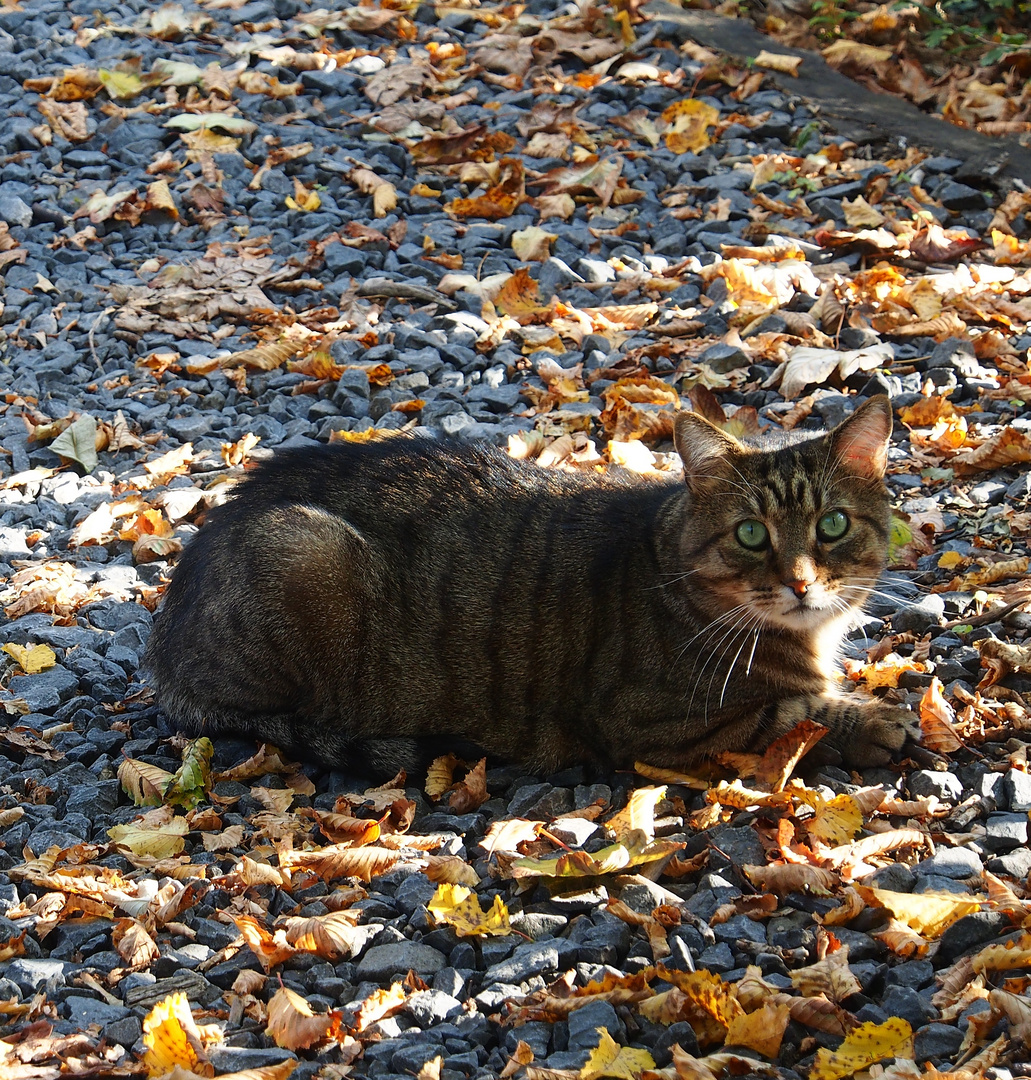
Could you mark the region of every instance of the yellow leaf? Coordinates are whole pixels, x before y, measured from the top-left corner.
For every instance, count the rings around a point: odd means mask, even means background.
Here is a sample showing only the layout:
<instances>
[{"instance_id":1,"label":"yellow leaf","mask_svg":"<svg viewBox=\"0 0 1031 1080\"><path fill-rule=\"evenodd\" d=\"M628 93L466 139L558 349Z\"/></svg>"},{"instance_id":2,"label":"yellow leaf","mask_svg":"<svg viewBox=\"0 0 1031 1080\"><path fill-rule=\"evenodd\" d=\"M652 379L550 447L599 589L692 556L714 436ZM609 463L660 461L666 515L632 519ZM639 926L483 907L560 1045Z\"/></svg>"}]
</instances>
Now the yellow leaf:
<instances>
[{"instance_id":1,"label":"yellow leaf","mask_svg":"<svg viewBox=\"0 0 1031 1080\"><path fill-rule=\"evenodd\" d=\"M400 982L395 982L388 988L381 988L374 991L356 1007L352 1007L354 1014L352 1030L358 1033L366 1030L370 1025L387 1016L393 1015L402 1007L407 999L406 987Z\"/></svg>"},{"instance_id":2,"label":"yellow leaf","mask_svg":"<svg viewBox=\"0 0 1031 1080\"><path fill-rule=\"evenodd\" d=\"M603 1026L597 1029L601 1037L599 1044L591 1053L586 1063L580 1071L581 1080L595 1080L602 1077L615 1077L624 1080L634 1080L645 1070L655 1070L656 1064L649 1051L626 1047L620 1047Z\"/></svg>"},{"instance_id":3,"label":"yellow leaf","mask_svg":"<svg viewBox=\"0 0 1031 1080\"><path fill-rule=\"evenodd\" d=\"M142 1061L150 1077L162 1076L178 1066L205 1077L213 1077L214 1069L202 1056L199 1034L185 992L175 992L154 1006L143 1022L143 1042L146 1049Z\"/></svg>"},{"instance_id":4,"label":"yellow leaf","mask_svg":"<svg viewBox=\"0 0 1031 1080\"><path fill-rule=\"evenodd\" d=\"M185 846L184 836L190 830L185 818L180 817L157 827L146 827L138 823L133 823L114 826L108 830L108 835L115 844L129 849L134 855L158 859L168 858L182 852Z\"/></svg>"},{"instance_id":5,"label":"yellow leaf","mask_svg":"<svg viewBox=\"0 0 1031 1080\"><path fill-rule=\"evenodd\" d=\"M146 191L146 210L162 210L174 219L178 219L179 214L167 180L161 179L148 185Z\"/></svg>"},{"instance_id":6,"label":"yellow leaf","mask_svg":"<svg viewBox=\"0 0 1031 1080\"><path fill-rule=\"evenodd\" d=\"M863 815L855 799L845 793L827 801L820 799L815 803L815 815L807 824L809 835L833 847L853 840L863 826Z\"/></svg>"},{"instance_id":7,"label":"yellow leaf","mask_svg":"<svg viewBox=\"0 0 1031 1080\"><path fill-rule=\"evenodd\" d=\"M697 153L707 148L711 142L707 129L716 124L719 119L719 111L709 105L696 99L687 99L668 106L661 115L667 126L664 136L667 148L676 154L691 152Z\"/></svg>"},{"instance_id":8,"label":"yellow leaf","mask_svg":"<svg viewBox=\"0 0 1031 1080\"><path fill-rule=\"evenodd\" d=\"M966 562L966 557L961 554L957 551L946 551L941 554L937 561L937 566L942 569L949 570L955 569Z\"/></svg>"},{"instance_id":9,"label":"yellow leaf","mask_svg":"<svg viewBox=\"0 0 1031 1080\"><path fill-rule=\"evenodd\" d=\"M897 919L906 924L919 934L935 939L949 926L960 918L980 910L982 902L972 898L964 898L951 894L939 894L929 893L917 894L899 893L861 885L854 885L856 889L866 902L886 909Z\"/></svg>"},{"instance_id":10,"label":"yellow leaf","mask_svg":"<svg viewBox=\"0 0 1031 1080\"><path fill-rule=\"evenodd\" d=\"M452 926L460 937L483 935L502 936L511 933L508 909L499 896L495 896L493 904L489 911L483 911L475 892L465 886L441 883L426 908L436 921Z\"/></svg>"},{"instance_id":11,"label":"yellow leaf","mask_svg":"<svg viewBox=\"0 0 1031 1080\"><path fill-rule=\"evenodd\" d=\"M846 222L850 227L877 228L886 221L884 215L866 201L861 194L851 201L846 199L842 201Z\"/></svg>"},{"instance_id":12,"label":"yellow leaf","mask_svg":"<svg viewBox=\"0 0 1031 1080\"><path fill-rule=\"evenodd\" d=\"M146 805L160 805L165 789L174 775L157 766L136 759L125 758L119 766L117 776L123 788L137 806Z\"/></svg>"},{"instance_id":13,"label":"yellow leaf","mask_svg":"<svg viewBox=\"0 0 1031 1080\"><path fill-rule=\"evenodd\" d=\"M31 645L25 646L12 643L4 644L1 650L12 657L19 665L25 674L36 674L56 665L56 654L48 645Z\"/></svg>"},{"instance_id":14,"label":"yellow leaf","mask_svg":"<svg viewBox=\"0 0 1031 1080\"><path fill-rule=\"evenodd\" d=\"M818 1051L815 1063L809 1074L810 1080L838 1080L843 1077L849 1077L886 1057L913 1058L915 1052L911 1025L904 1019L893 1017L878 1025L871 1021L861 1024L846 1037L836 1051L822 1049Z\"/></svg>"},{"instance_id":15,"label":"yellow leaf","mask_svg":"<svg viewBox=\"0 0 1031 1080\"><path fill-rule=\"evenodd\" d=\"M776 1059L780 1051L780 1047L787 1024L791 1017L789 1004L781 1002L776 1004L768 1003L757 1010L746 1015L739 1015L732 1020L728 1028L726 1041L728 1045L748 1047L770 1059Z\"/></svg>"},{"instance_id":16,"label":"yellow leaf","mask_svg":"<svg viewBox=\"0 0 1031 1080\"><path fill-rule=\"evenodd\" d=\"M733 994L733 988L724 983L720 977L704 969L696 972L685 972L668 968L662 964L656 964L656 970L659 977L673 984L673 989L656 995L639 1003L638 1008L641 1014L653 1022L667 1024L689 1022L701 1046L706 1046L724 1043L730 1022L744 1010Z\"/></svg>"},{"instance_id":17,"label":"yellow leaf","mask_svg":"<svg viewBox=\"0 0 1031 1080\"><path fill-rule=\"evenodd\" d=\"M679 842L659 840L649 843L643 833L637 832L629 835L625 840L608 846L593 853L575 850L547 859L524 858L513 861L510 871L513 878L541 877L586 877L617 873L629 867L664 859L683 848L684 844Z\"/></svg>"},{"instance_id":18,"label":"yellow leaf","mask_svg":"<svg viewBox=\"0 0 1031 1080\"><path fill-rule=\"evenodd\" d=\"M1031 933L1025 931L1018 939L997 945L989 945L976 954L972 961L973 971L978 972L1009 970L1031 966Z\"/></svg>"},{"instance_id":19,"label":"yellow leaf","mask_svg":"<svg viewBox=\"0 0 1031 1080\"><path fill-rule=\"evenodd\" d=\"M666 786L638 788L632 792L625 808L613 816L605 825L617 840L624 840L632 830L642 830L649 840L653 839L655 827L654 817L656 805L665 797Z\"/></svg>"},{"instance_id":20,"label":"yellow leaf","mask_svg":"<svg viewBox=\"0 0 1031 1080\"><path fill-rule=\"evenodd\" d=\"M550 243L558 238L556 234L552 234L537 226L530 226L514 233L511 240L511 245L516 257L522 261L544 261L550 256Z\"/></svg>"},{"instance_id":21,"label":"yellow leaf","mask_svg":"<svg viewBox=\"0 0 1031 1080\"><path fill-rule=\"evenodd\" d=\"M460 760L453 754L447 754L434 759L428 767L425 788L426 793L431 799L436 800L449 790L453 783L453 773Z\"/></svg>"},{"instance_id":22,"label":"yellow leaf","mask_svg":"<svg viewBox=\"0 0 1031 1080\"><path fill-rule=\"evenodd\" d=\"M306 188L300 180L294 177L294 196L286 196L285 203L288 208L305 212L313 212L319 209L321 205L321 199L316 191Z\"/></svg>"},{"instance_id":23,"label":"yellow leaf","mask_svg":"<svg viewBox=\"0 0 1031 1080\"><path fill-rule=\"evenodd\" d=\"M139 76L128 72L100 68L96 74L112 99L125 99L135 97L141 92L143 84Z\"/></svg>"}]
</instances>

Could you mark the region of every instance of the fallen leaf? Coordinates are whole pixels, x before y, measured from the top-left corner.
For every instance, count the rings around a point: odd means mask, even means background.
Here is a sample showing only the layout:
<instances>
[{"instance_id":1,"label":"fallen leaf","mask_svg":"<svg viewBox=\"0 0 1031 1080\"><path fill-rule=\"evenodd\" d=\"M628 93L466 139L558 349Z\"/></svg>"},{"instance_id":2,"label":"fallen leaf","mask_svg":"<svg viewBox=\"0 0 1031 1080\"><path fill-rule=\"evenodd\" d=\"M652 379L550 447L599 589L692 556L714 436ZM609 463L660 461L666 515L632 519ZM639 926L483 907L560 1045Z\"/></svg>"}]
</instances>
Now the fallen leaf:
<instances>
[{"instance_id":1,"label":"fallen leaf","mask_svg":"<svg viewBox=\"0 0 1031 1080\"><path fill-rule=\"evenodd\" d=\"M579 1073L580 1080L595 1080L602 1077L615 1077L621 1080L637 1080L642 1071L655 1069L656 1064L650 1053L646 1050L619 1046L604 1027L597 1028L600 1038L599 1044L590 1054L587 1061Z\"/></svg>"},{"instance_id":2,"label":"fallen leaf","mask_svg":"<svg viewBox=\"0 0 1031 1080\"><path fill-rule=\"evenodd\" d=\"M710 145L711 141L707 130L719 121L719 111L706 103L696 99L686 99L669 105L660 116L665 126L663 137L667 148L676 154L699 153Z\"/></svg>"},{"instance_id":3,"label":"fallen leaf","mask_svg":"<svg viewBox=\"0 0 1031 1080\"><path fill-rule=\"evenodd\" d=\"M185 993L175 992L156 1004L143 1020L143 1043L146 1050L141 1061L150 1077L161 1077L178 1066L203 1077L214 1077L214 1069L204 1056L198 1031Z\"/></svg>"},{"instance_id":4,"label":"fallen leaf","mask_svg":"<svg viewBox=\"0 0 1031 1080\"><path fill-rule=\"evenodd\" d=\"M787 1003L766 1003L753 1012L734 1017L729 1024L726 1041L728 1045L747 1047L769 1059L774 1060L778 1057L786 1026L791 1018L791 1009Z\"/></svg>"},{"instance_id":5,"label":"fallen leaf","mask_svg":"<svg viewBox=\"0 0 1031 1080\"><path fill-rule=\"evenodd\" d=\"M283 985L268 1002L268 1021L265 1032L280 1047L293 1051L307 1049L326 1039L340 1024L340 1014L334 1011L327 1014L315 1014L303 997Z\"/></svg>"},{"instance_id":6,"label":"fallen leaf","mask_svg":"<svg viewBox=\"0 0 1031 1080\"><path fill-rule=\"evenodd\" d=\"M548 232L537 226L531 226L513 233L511 245L516 257L522 261L545 261L550 255L550 243L557 239L557 235Z\"/></svg>"},{"instance_id":7,"label":"fallen leaf","mask_svg":"<svg viewBox=\"0 0 1031 1080\"><path fill-rule=\"evenodd\" d=\"M152 827L140 822L112 826L107 830L107 834L114 844L127 849L135 856L156 859L165 859L182 852L186 846L184 838L189 829L186 819L179 817Z\"/></svg>"},{"instance_id":8,"label":"fallen leaf","mask_svg":"<svg viewBox=\"0 0 1031 1080\"><path fill-rule=\"evenodd\" d=\"M478 936L504 936L511 933L508 908L497 894L490 909L486 912L482 910L476 893L465 886L445 883L440 883L426 908L437 922L452 926L459 937Z\"/></svg>"},{"instance_id":9,"label":"fallen leaf","mask_svg":"<svg viewBox=\"0 0 1031 1080\"><path fill-rule=\"evenodd\" d=\"M892 916L923 936L933 939L938 937L953 923L964 916L980 910L983 903L977 899L947 894L924 893L918 894L900 893L857 884L853 887L869 905L885 908Z\"/></svg>"},{"instance_id":10,"label":"fallen leaf","mask_svg":"<svg viewBox=\"0 0 1031 1080\"><path fill-rule=\"evenodd\" d=\"M776 54L761 50L752 63L757 67L775 71L797 77L799 67L803 61L803 57L798 57L787 54Z\"/></svg>"},{"instance_id":11,"label":"fallen leaf","mask_svg":"<svg viewBox=\"0 0 1031 1080\"><path fill-rule=\"evenodd\" d=\"M746 865L741 868L750 881L761 889L772 892L779 896L785 896L793 892L810 893L820 896L828 896L831 888L838 884L838 876L831 871L804 864L783 864L766 866Z\"/></svg>"},{"instance_id":12,"label":"fallen leaf","mask_svg":"<svg viewBox=\"0 0 1031 1080\"><path fill-rule=\"evenodd\" d=\"M818 1050L815 1062L809 1074L810 1080L838 1080L843 1077L848 1077L887 1057L910 1058L914 1056L913 1032L910 1024L904 1019L893 1017L880 1024L870 1021L861 1024L847 1035L837 1050L833 1051L823 1048Z\"/></svg>"},{"instance_id":13,"label":"fallen leaf","mask_svg":"<svg viewBox=\"0 0 1031 1080\"><path fill-rule=\"evenodd\" d=\"M810 720L804 720L784 735L771 743L761 758L755 779L776 792L782 792L796 765L813 746L828 733L828 729Z\"/></svg>"},{"instance_id":14,"label":"fallen leaf","mask_svg":"<svg viewBox=\"0 0 1031 1080\"><path fill-rule=\"evenodd\" d=\"M3 645L2 650L14 659L18 664L23 672L28 675L39 673L56 665L57 659L53 649L46 645L21 645L13 643Z\"/></svg>"},{"instance_id":15,"label":"fallen leaf","mask_svg":"<svg viewBox=\"0 0 1031 1080\"><path fill-rule=\"evenodd\" d=\"M96 467L98 460L96 447L97 433L97 424L95 418L87 414L82 414L56 438L50 444L50 449L59 456L67 460L78 462L88 474Z\"/></svg>"}]
</instances>

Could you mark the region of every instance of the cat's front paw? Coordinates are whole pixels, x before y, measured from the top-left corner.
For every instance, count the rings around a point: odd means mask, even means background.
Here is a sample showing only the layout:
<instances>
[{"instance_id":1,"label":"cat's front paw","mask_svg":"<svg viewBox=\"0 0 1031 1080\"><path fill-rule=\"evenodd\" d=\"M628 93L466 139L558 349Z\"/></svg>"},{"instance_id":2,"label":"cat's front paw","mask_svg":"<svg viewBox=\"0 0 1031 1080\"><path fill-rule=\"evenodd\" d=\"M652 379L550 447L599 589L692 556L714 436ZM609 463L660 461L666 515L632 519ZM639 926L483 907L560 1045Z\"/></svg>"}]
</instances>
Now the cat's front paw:
<instances>
[{"instance_id":1,"label":"cat's front paw","mask_svg":"<svg viewBox=\"0 0 1031 1080\"><path fill-rule=\"evenodd\" d=\"M858 768L886 765L901 751L906 742L920 742L920 726L918 714L895 705L877 702L856 706L848 718L835 727L831 739L832 743L841 753L845 763Z\"/></svg>"}]
</instances>

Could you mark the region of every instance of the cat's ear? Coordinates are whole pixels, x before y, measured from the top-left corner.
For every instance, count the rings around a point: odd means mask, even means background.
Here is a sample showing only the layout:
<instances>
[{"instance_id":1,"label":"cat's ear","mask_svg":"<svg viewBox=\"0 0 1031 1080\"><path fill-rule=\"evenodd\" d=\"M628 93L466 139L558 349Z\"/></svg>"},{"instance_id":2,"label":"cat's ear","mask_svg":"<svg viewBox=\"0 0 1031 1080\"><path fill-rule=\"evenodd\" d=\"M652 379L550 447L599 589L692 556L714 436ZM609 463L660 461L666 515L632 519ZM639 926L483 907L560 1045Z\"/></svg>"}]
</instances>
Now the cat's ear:
<instances>
[{"instance_id":1,"label":"cat's ear","mask_svg":"<svg viewBox=\"0 0 1031 1080\"><path fill-rule=\"evenodd\" d=\"M838 464L848 472L873 480L883 479L887 463L887 453L893 426L892 410L887 396L879 395L868 400L832 431L830 436L833 455Z\"/></svg>"},{"instance_id":2,"label":"cat's ear","mask_svg":"<svg viewBox=\"0 0 1031 1080\"><path fill-rule=\"evenodd\" d=\"M712 475L714 467L721 459L743 451L742 444L696 412L681 411L677 414L674 423L674 445L684 464L686 483L694 490Z\"/></svg>"}]
</instances>

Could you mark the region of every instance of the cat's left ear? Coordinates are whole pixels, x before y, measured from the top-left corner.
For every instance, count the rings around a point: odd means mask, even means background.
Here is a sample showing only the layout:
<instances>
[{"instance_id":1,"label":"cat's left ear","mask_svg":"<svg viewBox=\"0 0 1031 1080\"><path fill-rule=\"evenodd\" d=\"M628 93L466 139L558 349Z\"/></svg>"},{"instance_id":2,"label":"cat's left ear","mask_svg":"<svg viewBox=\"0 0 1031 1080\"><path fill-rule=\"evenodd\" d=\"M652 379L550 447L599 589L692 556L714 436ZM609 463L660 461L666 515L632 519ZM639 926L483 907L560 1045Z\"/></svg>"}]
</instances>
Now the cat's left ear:
<instances>
[{"instance_id":1,"label":"cat's left ear","mask_svg":"<svg viewBox=\"0 0 1031 1080\"><path fill-rule=\"evenodd\" d=\"M887 462L887 453L893 426L892 410L887 396L879 395L869 399L830 433L832 452L835 460L846 471L870 480L884 479Z\"/></svg>"},{"instance_id":2,"label":"cat's left ear","mask_svg":"<svg viewBox=\"0 0 1031 1080\"><path fill-rule=\"evenodd\" d=\"M674 424L674 445L684 464L685 479L689 487L696 492L705 481L712 478L713 469L721 459L743 451L741 443L697 413L688 411L677 412Z\"/></svg>"}]
</instances>

